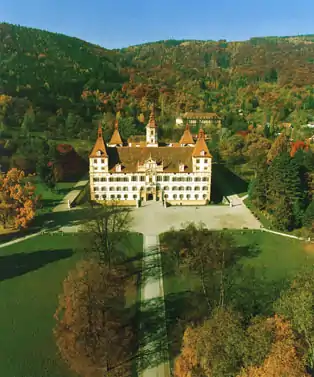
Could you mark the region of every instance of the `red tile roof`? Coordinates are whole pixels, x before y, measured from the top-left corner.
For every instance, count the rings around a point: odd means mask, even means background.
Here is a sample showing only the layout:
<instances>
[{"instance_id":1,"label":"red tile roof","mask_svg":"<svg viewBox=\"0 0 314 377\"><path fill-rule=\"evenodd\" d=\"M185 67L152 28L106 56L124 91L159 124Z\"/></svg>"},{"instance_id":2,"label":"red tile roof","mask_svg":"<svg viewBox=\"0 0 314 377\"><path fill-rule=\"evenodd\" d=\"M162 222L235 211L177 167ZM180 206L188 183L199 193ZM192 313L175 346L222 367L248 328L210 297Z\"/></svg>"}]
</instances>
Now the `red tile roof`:
<instances>
[{"instance_id":1,"label":"red tile roof","mask_svg":"<svg viewBox=\"0 0 314 377\"><path fill-rule=\"evenodd\" d=\"M112 135L111 139L109 143L110 144L122 145L123 143L119 132L118 125L118 120L116 120L115 123L114 131Z\"/></svg>"},{"instance_id":2,"label":"red tile roof","mask_svg":"<svg viewBox=\"0 0 314 377\"><path fill-rule=\"evenodd\" d=\"M205 141L205 134L202 128L199 131L198 138L193 151L192 156L195 157L210 157L211 159L212 155L209 152L207 145ZM200 154L203 152L204 152L204 154Z\"/></svg>"},{"instance_id":3,"label":"red tile roof","mask_svg":"<svg viewBox=\"0 0 314 377\"><path fill-rule=\"evenodd\" d=\"M194 141L192 135L190 131L189 126L190 125L186 124L186 127L182 136L179 142L181 144L194 144Z\"/></svg>"},{"instance_id":4,"label":"red tile roof","mask_svg":"<svg viewBox=\"0 0 314 377\"><path fill-rule=\"evenodd\" d=\"M97 157L108 157L106 147L104 142L102 133L102 129L101 125L99 125L98 130L98 137L95 144L93 149L89 157L92 158ZM97 152L100 151L102 155L98 156Z\"/></svg>"}]
</instances>

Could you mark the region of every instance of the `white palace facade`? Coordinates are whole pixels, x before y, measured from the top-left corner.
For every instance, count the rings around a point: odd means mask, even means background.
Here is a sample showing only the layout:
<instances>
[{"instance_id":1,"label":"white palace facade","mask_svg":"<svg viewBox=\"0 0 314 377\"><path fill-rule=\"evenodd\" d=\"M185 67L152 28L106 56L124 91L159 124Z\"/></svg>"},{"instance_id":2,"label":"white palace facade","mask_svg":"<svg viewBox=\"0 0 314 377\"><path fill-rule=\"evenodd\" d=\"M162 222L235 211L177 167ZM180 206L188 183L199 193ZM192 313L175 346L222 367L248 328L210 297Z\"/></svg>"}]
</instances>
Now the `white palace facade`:
<instances>
[{"instance_id":1,"label":"white palace facade","mask_svg":"<svg viewBox=\"0 0 314 377\"><path fill-rule=\"evenodd\" d=\"M149 200L161 201L165 204L176 205L205 205L210 201L211 193L212 157L206 144L204 130L200 130L195 143L187 125L179 142L161 146L158 142L157 127L153 108L146 128L146 141L140 142L133 142L129 140L125 145L122 140L118 128L118 124L116 120L114 132L108 144L104 142L101 125L98 129L98 136L94 147L89 157L90 167L90 185L91 199L97 201L118 201L121 205L138 206L142 203Z\"/></svg>"}]
</instances>

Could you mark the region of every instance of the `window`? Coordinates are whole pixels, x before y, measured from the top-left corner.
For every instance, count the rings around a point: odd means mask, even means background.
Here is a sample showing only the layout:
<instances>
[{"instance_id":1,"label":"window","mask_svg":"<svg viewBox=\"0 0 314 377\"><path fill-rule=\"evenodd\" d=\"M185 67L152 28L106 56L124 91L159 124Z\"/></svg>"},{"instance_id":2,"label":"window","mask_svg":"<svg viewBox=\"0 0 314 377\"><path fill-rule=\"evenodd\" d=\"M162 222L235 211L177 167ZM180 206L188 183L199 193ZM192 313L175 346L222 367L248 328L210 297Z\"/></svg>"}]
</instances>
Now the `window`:
<instances>
[{"instance_id":1,"label":"window","mask_svg":"<svg viewBox=\"0 0 314 377\"><path fill-rule=\"evenodd\" d=\"M151 136L154 136L154 132L155 131L151 130Z\"/></svg>"},{"instance_id":2,"label":"window","mask_svg":"<svg viewBox=\"0 0 314 377\"><path fill-rule=\"evenodd\" d=\"M94 159L94 163L97 163L97 159Z\"/></svg>"},{"instance_id":3,"label":"window","mask_svg":"<svg viewBox=\"0 0 314 377\"><path fill-rule=\"evenodd\" d=\"M133 195L133 199L136 200L137 199L137 195L135 195L137 194Z\"/></svg>"},{"instance_id":4,"label":"window","mask_svg":"<svg viewBox=\"0 0 314 377\"><path fill-rule=\"evenodd\" d=\"M126 194L124 194L124 199L128 199L128 195Z\"/></svg>"},{"instance_id":5,"label":"window","mask_svg":"<svg viewBox=\"0 0 314 377\"><path fill-rule=\"evenodd\" d=\"M136 182L138 179L138 177L136 176L132 176L131 180L134 182Z\"/></svg>"},{"instance_id":6,"label":"window","mask_svg":"<svg viewBox=\"0 0 314 377\"><path fill-rule=\"evenodd\" d=\"M154 141L153 137L151 140L151 143L155 142Z\"/></svg>"},{"instance_id":7,"label":"window","mask_svg":"<svg viewBox=\"0 0 314 377\"><path fill-rule=\"evenodd\" d=\"M101 159L101 163L104 164L105 162L105 160L103 159Z\"/></svg>"},{"instance_id":8,"label":"window","mask_svg":"<svg viewBox=\"0 0 314 377\"><path fill-rule=\"evenodd\" d=\"M93 181L94 179L94 182L98 182L99 180L99 178L98 177L94 177Z\"/></svg>"},{"instance_id":9,"label":"window","mask_svg":"<svg viewBox=\"0 0 314 377\"><path fill-rule=\"evenodd\" d=\"M177 190L177 186L173 186L172 189L172 191L176 191Z\"/></svg>"},{"instance_id":10,"label":"window","mask_svg":"<svg viewBox=\"0 0 314 377\"><path fill-rule=\"evenodd\" d=\"M169 186L165 186L164 189L165 190L169 190Z\"/></svg>"},{"instance_id":11,"label":"window","mask_svg":"<svg viewBox=\"0 0 314 377\"><path fill-rule=\"evenodd\" d=\"M106 200L107 196L108 195L103 195L102 198L104 200Z\"/></svg>"},{"instance_id":12,"label":"window","mask_svg":"<svg viewBox=\"0 0 314 377\"><path fill-rule=\"evenodd\" d=\"M183 194L180 194L180 199L182 200L184 196Z\"/></svg>"},{"instance_id":13,"label":"window","mask_svg":"<svg viewBox=\"0 0 314 377\"><path fill-rule=\"evenodd\" d=\"M180 186L179 189L180 191L184 191L184 187L182 186Z\"/></svg>"},{"instance_id":14,"label":"window","mask_svg":"<svg viewBox=\"0 0 314 377\"><path fill-rule=\"evenodd\" d=\"M208 164L206 163L208 163L208 159L204 159L204 163Z\"/></svg>"},{"instance_id":15,"label":"window","mask_svg":"<svg viewBox=\"0 0 314 377\"><path fill-rule=\"evenodd\" d=\"M201 180L201 178L199 177L197 177L193 180L196 182L200 182Z\"/></svg>"},{"instance_id":16,"label":"window","mask_svg":"<svg viewBox=\"0 0 314 377\"><path fill-rule=\"evenodd\" d=\"M192 197L191 196L190 194L187 194L187 198L188 200Z\"/></svg>"},{"instance_id":17,"label":"window","mask_svg":"<svg viewBox=\"0 0 314 377\"><path fill-rule=\"evenodd\" d=\"M152 183L153 182L153 178L151 177L149 177L149 182Z\"/></svg>"},{"instance_id":18,"label":"window","mask_svg":"<svg viewBox=\"0 0 314 377\"><path fill-rule=\"evenodd\" d=\"M145 177L144 176L140 176L140 181L143 181L141 182L145 181Z\"/></svg>"},{"instance_id":19,"label":"window","mask_svg":"<svg viewBox=\"0 0 314 377\"><path fill-rule=\"evenodd\" d=\"M203 177L202 180L204 182L208 181L209 180L208 177Z\"/></svg>"},{"instance_id":20,"label":"window","mask_svg":"<svg viewBox=\"0 0 314 377\"><path fill-rule=\"evenodd\" d=\"M191 186L187 186L186 189L187 191L191 191L192 190Z\"/></svg>"},{"instance_id":21,"label":"window","mask_svg":"<svg viewBox=\"0 0 314 377\"><path fill-rule=\"evenodd\" d=\"M98 170L98 167L96 166L95 165L94 170Z\"/></svg>"},{"instance_id":22,"label":"window","mask_svg":"<svg viewBox=\"0 0 314 377\"><path fill-rule=\"evenodd\" d=\"M111 196L111 199L114 199L115 197L115 195L113 193Z\"/></svg>"},{"instance_id":23,"label":"window","mask_svg":"<svg viewBox=\"0 0 314 377\"><path fill-rule=\"evenodd\" d=\"M169 180L169 176L164 176L163 179L164 182L168 182Z\"/></svg>"},{"instance_id":24,"label":"window","mask_svg":"<svg viewBox=\"0 0 314 377\"><path fill-rule=\"evenodd\" d=\"M137 189L136 185L135 187L134 185L132 188L133 191L136 191Z\"/></svg>"},{"instance_id":25,"label":"window","mask_svg":"<svg viewBox=\"0 0 314 377\"><path fill-rule=\"evenodd\" d=\"M101 170L105 170L105 167L101 167Z\"/></svg>"},{"instance_id":26,"label":"window","mask_svg":"<svg viewBox=\"0 0 314 377\"><path fill-rule=\"evenodd\" d=\"M123 180L124 182L128 182L129 180L129 178L128 177L124 177Z\"/></svg>"},{"instance_id":27,"label":"window","mask_svg":"<svg viewBox=\"0 0 314 377\"><path fill-rule=\"evenodd\" d=\"M107 178L103 178L105 177L101 178L101 182L103 182L107 181Z\"/></svg>"},{"instance_id":28,"label":"window","mask_svg":"<svg viewBox=\"0 0 314 377\"><path fill-rule=\"evenodd\" d=\"M95 186L94 189L94 191L99 191L99 188Z\"/></svg>"},{"instance_id":29,"label":"window","mask_svg":"<svg viewBox=\"0 0 314 377\"><path fill-rule=\"evenodd\" d=\"M177 194L174 194L173 197L173 199L177 199Z\"/></svg>"},{"instance_id":30,"label":"window","mask_svg":"<svg viewBox=\"0 0 314 377\"><path fill-rule=\"evenodd\" d=\"M205 191L209 188L207 186L203 186L202 189L204 191Z\"/></svg>"},{"instance_id":31,"label":"window","mask_svg":"<svg viewBox=\"0 0 314 377\"><path fill-rule=\"evenodd\" d=\"M177 181L177 177L173 177L172 180L172 182L176 182Z\"/></svg>"},{"instance_id":32,"label":"window","mask_svg":"<svg viewBox=\"0 0 314 377\"><path fill-rule=\"evenodd\" d=\"M109 190L110 191L114 191L114 187L110 187Z\"/></svg>"},{"instance_id":33,"label":"window","mask_svg":"<svg viewBox=\"0 0 314 377\"><path fill-rule=\"evenodd\" d=\"M128 191L128 187L124 186L126 187L123 187L123 191Z\"/></svg>"},{"instance_id":34,"label":"window","mask_svg":"<svg viewBox=\"0 0 314 377\"><path fill-rule=\"evenodd\" d=\"M168 198L168 194L165 194L164 197L166 200Z\"/></svg>"},{"instance_id":35,"label":"window","mask_svg":"<svg viewBox=\"0 0 314 377\"><path fill-rule=\"evenodd\" d=\"M95 199L99 199L99 195L97 193L95 196Z\"/></svg>"},{"instance_id":36,"label":"window","mask_svg":"<svg viewBox=\"0 0 314 377\"><path fill-rule=\"evenodd\" d=\"M121 200L119 199L121 199L121 195L119 193L117 196L117 199Z\"/></svg>"},{"instance_id":37,"label":"window","mask_svg":"<svg viewBox=\"0 0 314 377\"><path fill-rule=\"evenodd\" d=\"M198 187L197 185L194 189L196 190L194 191L199 191L200 189L199 185Z\"/></svg>"},{"instance_id":38,"label":"window","mask_svg":"<svg viewBox=\"0 0 314 377\"><path fill-rule=\"evenodd\" d=\"M196 170L199 171L201 169L198 167L196 167Z\"/></svg>"},{"instance_id":39,"label":"window","mask_svg":"<svg viewBox=\"0 0 314 377\"><path fill-rule=\"evenodd\" d=\"M200 152L201 156L204 156L205 155L205 151L203 150Z\"/></svg>"},{"instance_id":40,"label":"window","mask_svg":"<svg viewBox=\"0 0 314 377\"><path fill-rule=\"evenodd\" d=\"M107 187L101 187L101 191L106 191L107 189Z\"/></svg>"},{"instance_id":41,"label":"window","mask_svg":"<svg viewBox=\"0 0 314 377\"><path fill-rule=\"evenodd\" d=\"M187 177L186 180L188 182L192 182L192 177Z\"/></svg>"},{"instance_id":42,"label":"window","mask_svg":"<svg viewBox=\"0 0 314 377\"><path fill-rule=\"evenodd\" d=\"M198 163L200 163L200 159L196 159L196 163L200 164Z\"/></svg>"},{"instance_id":43,"label":"window","mask_svg":"<svg viewBox=\"0 0 314 377\"><path fill-rule=\"evenodd\" d=\"M112 178L111 176L109 179L109 182L113 182L114 180L113 176Z\"/></svg>"},{"instance_id":44,"label":"window","mask_svg":"<svg viewBox=\"0 0 314 377\"><path fill-rule=\"evenodd\" d=\"M157 181L160 182L162 181L162 176L157 176Z\"/></svg>"},{"instance_id":45,"label":"window","mask_svg":"<svg viewBox=\"0 0 314 377\"><path fill-rule=\"evenodd\" d=\"M196 201L199 197L199 195L197 193L195 196Z\"/></svg>"},{"instance_id":46,"label":"window","mask_svg":"<svg viewBox=\"0 0 314 377\"><path fill-rule=\"evenodd\" d=\"M121 191L121 187L118 186L116 189L116 191Z\"/></svg>"},{"instance_id":47,"label":"window","mask_svg":"<svg viewBox=\"0 0 314 377\"><path fill-rule=\"evenodd\" d=\"M207 199L207 195L205 193L203 196L203 199Z\"/></svg>"}]
</instances>

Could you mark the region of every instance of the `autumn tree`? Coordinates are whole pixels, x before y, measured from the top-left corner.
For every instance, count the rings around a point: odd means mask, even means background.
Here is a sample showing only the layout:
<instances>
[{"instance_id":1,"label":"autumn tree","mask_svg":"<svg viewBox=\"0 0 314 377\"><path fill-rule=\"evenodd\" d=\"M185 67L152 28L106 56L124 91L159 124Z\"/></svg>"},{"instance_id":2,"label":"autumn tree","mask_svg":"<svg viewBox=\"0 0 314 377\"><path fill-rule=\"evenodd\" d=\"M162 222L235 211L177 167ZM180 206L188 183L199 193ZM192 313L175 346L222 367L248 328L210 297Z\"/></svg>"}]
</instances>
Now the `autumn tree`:
<instances>
[{"instance_id":1,"label":"autumn tree","mask_svg":"<svg viewBox=\"0 0 314 377\"><path fill-rule=\"evenodd\" d=\"M7 174L0 174L0 221L5 228L9 224L17 228L26 228L35 215L36 207L38 199L35 194L35 186L31 183L30 176L25 176L24 172L15 168L10 170Z\"/></svg>"},{"instance_id":2,"label":"autumn tree","mask_svg":"<svg viewBox=\"0 0 314 377\"><path fill-rule=\"evenodd\" d=\"M109 267L122 259L123 246L127 245L129 241L129 231L132 220L131 211L128 207L119 206L117 202L108 202L101 206L92 204L90 206L89 211L86 216L83 235L83 241L87 249L98 256L100 260L109 265Z\"/></svg>"},{"instance_id":3,"label":"autumn tree","mask_svg":"<svg viewBox=\"0 0 314 377\"><path fill-rule=\"evenodd\" d=\"M255 178L257 175L259 170L266 164L267 154L271 146L271 142L267 139L263 137L255 132L249 134L246 138L245 143L244 155L248 158L248 164L254 169L255 173Z\"/></svg>"},{"instance_id":4,"label":"autumn tree","mask_svg":"<svg viewBox=\"0 0 314 377\"><path fill-rule=\"evenodd\" d=\"M59 305L54 317L57 321L54 332L58 348L61 356L71 369L83 377L127 377L131 375L131 368L133 333L129 324L130 320L125 309L125 272L121 267L109 269L105 264L91 259L91 260L79 262L75 270L71 271L63 284L63 293L59 299Z\"/></svg>"},{"instance_id":5,"label":"autumn tree","mask_svg":"<svg viewBox=\"0 0 314 377\"><path fill-rule=\"evenodd\" d=\"M275 140L270 149L267 155L267 163L269 163L269 164L279 155L286 152L289 152L290 150L289 138L287 136L283 131Z\"/></svg>"},{"instance_id":6,"label":"autumn tree","mask_svg":"<svg viewBox=\"0 0 314 377\"><path fill-rule=\"evenodd\" d=\"M276 312L286 318L291 322L293 330L297 333L307 351L307 363L313 372L314 368L314 315L313 311L314 301L314 268L309 268L308 270L304 271L297 276L288 290L282 293L280 299L276 302L275 307Z\"/></svg>"},{"instance_id":7,"label":"autumn tree","mask_svg":"<svg viewBox=\"0 0 314 377\"><path fill-rule=\"evenodd\" d=\"M245 369L237 376L239 377L281 377L285 376L294 377L311 377L306 372L304 361L298 352L297 347L297 340L292 331L290 323L279 317L275 316L276 317L268 319L268 321L272 322L275 329L275 338L268 355L261 366L252 366Z\"/></svg>"}]
</instances>

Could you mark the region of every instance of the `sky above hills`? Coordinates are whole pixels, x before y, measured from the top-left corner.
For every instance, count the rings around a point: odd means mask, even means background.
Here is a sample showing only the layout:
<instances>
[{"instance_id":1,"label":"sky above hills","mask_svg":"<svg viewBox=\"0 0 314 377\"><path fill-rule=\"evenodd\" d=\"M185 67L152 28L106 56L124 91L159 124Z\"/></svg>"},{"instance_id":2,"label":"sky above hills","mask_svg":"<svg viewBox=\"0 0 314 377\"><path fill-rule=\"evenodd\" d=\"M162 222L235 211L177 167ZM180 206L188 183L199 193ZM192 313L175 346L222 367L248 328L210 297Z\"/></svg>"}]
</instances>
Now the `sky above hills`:
<instances>
[{"instance_id":1,"label":"sky above hills","mask_svg":"<svg viewBox=\"0 0 314 377\"><path fill-rule=\"evenodd\" d=\"M74 36L108 48L119 48L141 43L166 39L210 39L245 40L255 36L314 34L314 0L264 0L260 1L244 0L162 0L155 1L147 0L14 0L7 1L0 0L0 22L6 22L48 30Z\"/></svg>"}]
</instances>

